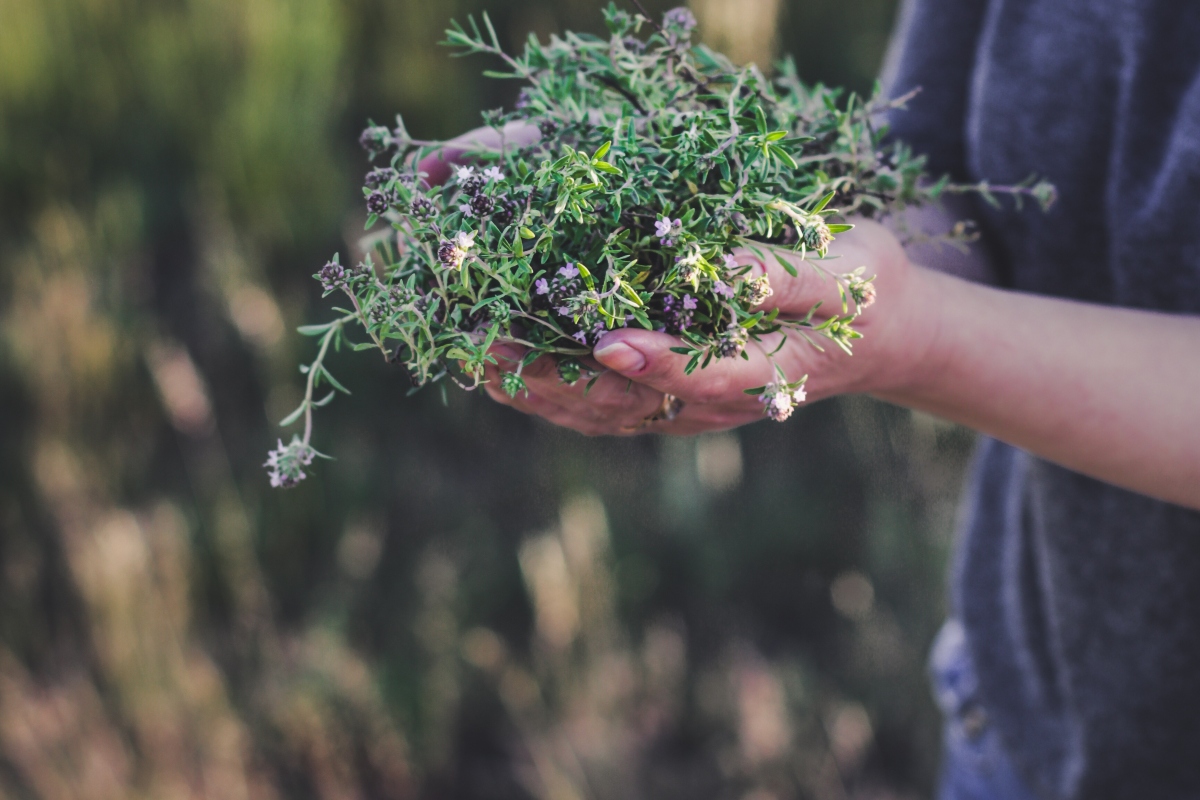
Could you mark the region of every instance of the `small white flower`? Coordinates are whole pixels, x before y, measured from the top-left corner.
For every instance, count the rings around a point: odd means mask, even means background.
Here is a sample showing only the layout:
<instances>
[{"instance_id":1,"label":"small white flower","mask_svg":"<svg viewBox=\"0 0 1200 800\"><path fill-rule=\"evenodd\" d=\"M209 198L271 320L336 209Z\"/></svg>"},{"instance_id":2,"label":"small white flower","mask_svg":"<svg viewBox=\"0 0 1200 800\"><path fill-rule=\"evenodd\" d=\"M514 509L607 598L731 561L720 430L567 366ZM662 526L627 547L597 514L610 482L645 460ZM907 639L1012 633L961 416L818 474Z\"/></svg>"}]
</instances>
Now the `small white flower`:
<instances>
[{"instance_id":1,"label":"small white flower","mask_svg":"<svg viewBox=\"0 0 1200 800\"><path fill-rule=\"evenodd\" d=\"M460 231L455 237L454 242L457 247L465 252L474 246L476 236L476 232L464 232Z\"/></svg>"},{"instance_id":2,"label":"small white flower","mask_svg":"<svg viewBox=\"0 0 1200 800\"><path fill-rule=\"evenodd\" d=\"M475 216L474 212L470 205L470 204L463 203L458 206L458 210L466 217L470 218Z\"/></svg>"},{"instance_id":3,"label":"small white flower","mask_svg":"<svg viewBox=\"0 0 1200 800\"><path fill-rule=\"evenodd\" d=\"M456 180L461 183L475 176L475 168L471 166L458 166L456 169Z\"/></svg>"},{"instance_id":4,"label":"small white flower","mask_svg":"<svg viewBox=\"0 0 1200 800\"><path fill-rule=\"evenodd\" d=\"M767 407L766 412L767 416L773 420L781 422L787 420L791 415L794 409L794 404L790 396L785 393L780 393L772 396L766 402Z\"/></svg>"},{"instance_id":5,"label":"small white flower","mask_svg":"<svg viewBox=\"0 0 1200 800\"><path fill-rule=\"evenodd\" d=\"M683 269L690 272L694 270L699 264L702 258L702 254L697 246L692 245L683 256L677 256L677 261Z\"/></svg>"},{"instance_id":6,"label":"small white flower","mask_svg":"<svg viewBox=\"0 0 1200 800\"><path fill-rule=\"evenodd\" d=\"M759 399L764 404L766 416L774 421L781 422L790 418L796 405L805 401L807 396L804 386L800 386L794 389L789 388L786 384L780 382L769 385Z\"/></svg>"},{"instance_id":7,"label":"small white flower","mask_svg":"<svg viewBox=\"0 0 1200 800\"><path fill-rule=\"evenodd\" d=\"M490 181L500 181L504 180L505 176L503 171L497 167L493 166L484 170L482 174L484 178Z\"/></svg>"}]
</instances>

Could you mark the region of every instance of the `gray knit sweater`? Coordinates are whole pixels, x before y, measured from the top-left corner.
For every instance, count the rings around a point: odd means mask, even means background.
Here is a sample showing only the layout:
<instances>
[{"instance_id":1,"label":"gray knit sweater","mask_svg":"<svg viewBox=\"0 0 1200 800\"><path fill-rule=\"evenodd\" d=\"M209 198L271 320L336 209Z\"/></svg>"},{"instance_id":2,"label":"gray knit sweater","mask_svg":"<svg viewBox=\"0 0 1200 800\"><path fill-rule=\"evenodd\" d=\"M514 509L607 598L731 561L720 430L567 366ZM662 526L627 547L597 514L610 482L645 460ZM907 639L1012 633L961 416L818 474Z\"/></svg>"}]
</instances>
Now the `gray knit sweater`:
<instances>
[{"instance_id":1,"label":"gray knit sweater","mask_svg":"<svg viewBox=\"0 0 1200 800\"><path fill-rule=\"evenodd\" d=\"M895 134L930 155L932 169L961 178L1013 183L1035 172L1057 184L1062 199L1050 214L979 211L987 243L997 257L1003 284L1016 289L1112 305L1200 314L1200 3L1193 0L913 0L900 33L900 55L892 86L896 94L921 85L923 92L893 120ZM1046 798L1169 800L1200 797L1200 515L1085 478L993 441L984 441L968 492L968 508L953 576L953 601L977 665L984 706L1018 769L1033 789ZM1155 364L1167 382L1175 365Z\"/></svg>"}]
</instances>

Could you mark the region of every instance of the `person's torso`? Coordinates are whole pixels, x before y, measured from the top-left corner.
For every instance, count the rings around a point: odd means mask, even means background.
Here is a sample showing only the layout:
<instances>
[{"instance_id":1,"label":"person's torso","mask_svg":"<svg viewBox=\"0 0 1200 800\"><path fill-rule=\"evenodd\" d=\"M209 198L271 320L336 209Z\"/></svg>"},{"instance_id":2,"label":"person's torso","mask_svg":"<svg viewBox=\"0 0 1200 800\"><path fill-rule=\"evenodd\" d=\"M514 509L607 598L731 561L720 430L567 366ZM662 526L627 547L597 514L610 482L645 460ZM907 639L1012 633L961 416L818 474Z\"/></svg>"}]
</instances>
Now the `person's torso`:
<instances>
[{"instance_id":1,"label":"person's torso","mask_svg":"<svg viewBox=\"0 0 1200 800\"><path fill-rule=\"evenodd\" d=\"M1012 184L1034 173L1057 184L1060 200L1052 211L979 208L986 239L997 253L1003 284L1015 289L1100 303L1186 313L1200 313L1200 3L1180 0L917 0L918 18L908 36L900 81L930 82L933 104L964 127L952 137L938 131L936 121L900 122L938 153L932 161L973 180ZM1028 782L1049 798L1200 798L1200 557L1200 515L1084 478L996 442L986 441L978 457L954 578L955 609L964 624L990 715ZM969 78L962 88L944 74L959 58ZM936 39L970 35L971 46ZM1176 365L1162 363L1162 380L1169 381ZM945 51L927 56L912 49L924 46Z\"/></svg>"}]
</instances>

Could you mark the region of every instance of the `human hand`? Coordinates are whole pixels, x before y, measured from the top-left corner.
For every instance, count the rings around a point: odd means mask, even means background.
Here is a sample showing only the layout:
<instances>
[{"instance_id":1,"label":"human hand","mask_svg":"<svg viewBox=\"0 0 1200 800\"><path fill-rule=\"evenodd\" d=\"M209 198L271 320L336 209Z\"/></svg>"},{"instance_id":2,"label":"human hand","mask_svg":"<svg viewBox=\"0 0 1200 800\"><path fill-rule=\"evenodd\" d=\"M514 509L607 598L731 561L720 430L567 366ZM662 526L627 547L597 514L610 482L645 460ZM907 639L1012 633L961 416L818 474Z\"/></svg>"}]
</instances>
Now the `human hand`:
<instances>
[{"instance_id":1,"label":"human hand","mask_svg":"<svg viewBox=\"0 0 1200 800\"><path fill-rule=\"evenodd\" d=\"M467 132L447 142L445 146L422 159L417 167L419 171L426 174L426 180L431 186L442 184L449 178L453 167L462 163L471 151L502 151L505 147L518 148L535 143L540 137L539 129L532 123L519 121L508 123L500 130L490 127L481 127Z\"/></svg>"},{"instance_id":2,"label":"human hand","mask_svg":"<svg viewBox=\"0 0 1200 800\"><path fill-rule=\"evenodd\" d=\"M583 380L572 386L561 383L552 358L542 357L521 371L528 390L510 398L500 388L501 371L512 371L523 355L521 348L505 344L493 348L500 364L487 367L486 391L497 401L589 435L623 435L656 432L685 435L740 426L763 418L763 403L743 390L772 382L776 375L766 356L779 344L780 333L746 349L749 359L733 358L714 360L704 369L685 375L688 358L669 349L681 345L678 337L631 327L609 332L596 344L593 367L605 370L588 391ZM842 393L892 391L910 381L936 336L936 315L921 270L910 263L896 238L880 224L857 219L855 229L838 235L821 265L831 272L844 273L865 265L867 275L874 275L880 302L857 319L855 327L864 337L855 341L853 357L818 334L808 334L823 352L793 332L774 359L792 381L808 373L807 394L810 401ZM840 313L842 301L834 278L795 258L798 277L791 277L779 264L763 263L747 250L735 254L740 264L756 264L768 274L774 293L761 308L780 308L780 318L802 319L818 301L822 304L814 319L822 319L821 309ZM684 405L674 418L645 422L662 409L664 394L678 398Z\"/></svg>"}]
</instances>

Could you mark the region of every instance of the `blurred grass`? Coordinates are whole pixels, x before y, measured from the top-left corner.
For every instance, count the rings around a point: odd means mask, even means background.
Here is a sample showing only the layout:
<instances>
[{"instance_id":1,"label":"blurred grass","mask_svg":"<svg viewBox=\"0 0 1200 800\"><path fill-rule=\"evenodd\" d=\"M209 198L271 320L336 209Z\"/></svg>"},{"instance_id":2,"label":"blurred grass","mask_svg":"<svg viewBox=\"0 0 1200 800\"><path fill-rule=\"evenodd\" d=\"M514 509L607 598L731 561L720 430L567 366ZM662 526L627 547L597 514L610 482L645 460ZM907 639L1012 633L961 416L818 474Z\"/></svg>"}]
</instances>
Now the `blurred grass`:
<instances>
[{"instance_id":1,"label":"blurred grass","mask_svg":"<svg viewBox=\"0 0 1200 800\"><path fill-rule=\"evenodd\" d=\"M342 372L355 394L322 413L319 447L338 456L300 490L271 493L260 465L301 385L295 367L309 342L288 332L327 313L310 274L362 226L356 185L367 165L355 142L363 120L402 113L418 136L451 136L512 97L515 87L478 78L483 62L450 59L436 44L447 21L486 8L509 44L564 28L598 29L597 2L444 2L358 0L0 0L0 657L0 797L26 798L692 797L821 798L925 795L937 756L936 719L924 685L923 655L942 614L942 579L955 494L972 439L962 431L857 397L814 405L789 424L691 440L585 440L464 395L404 397L403 377L375 359L345 357ZM697 1L706 38L749 59L793 51L806 79L869 88L895 11L890 0Z\"/></svg>"}]
</instances>

